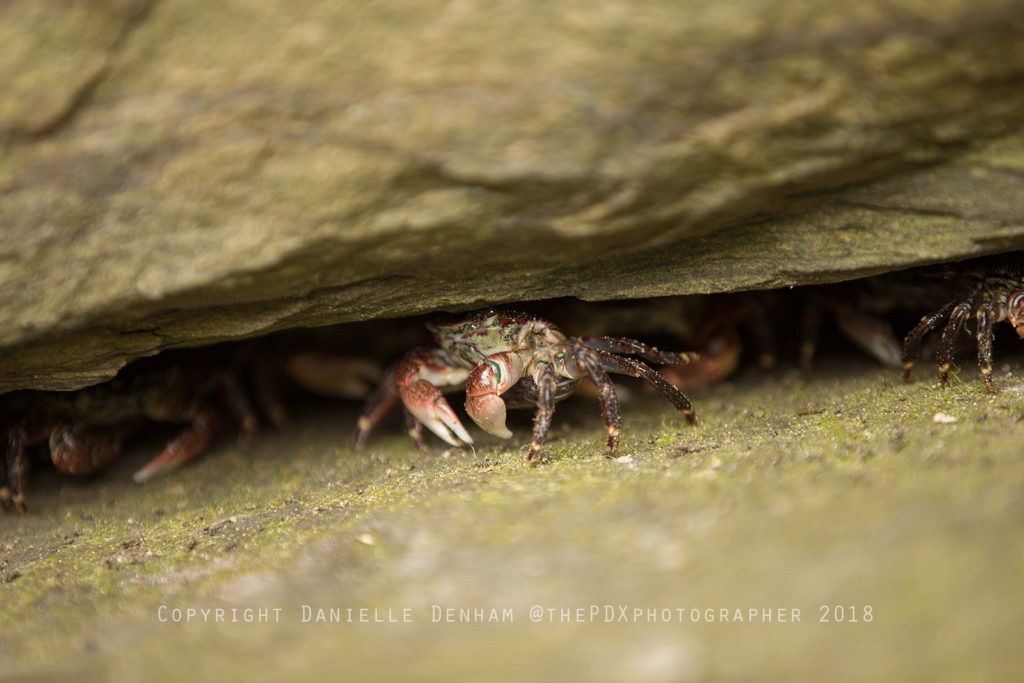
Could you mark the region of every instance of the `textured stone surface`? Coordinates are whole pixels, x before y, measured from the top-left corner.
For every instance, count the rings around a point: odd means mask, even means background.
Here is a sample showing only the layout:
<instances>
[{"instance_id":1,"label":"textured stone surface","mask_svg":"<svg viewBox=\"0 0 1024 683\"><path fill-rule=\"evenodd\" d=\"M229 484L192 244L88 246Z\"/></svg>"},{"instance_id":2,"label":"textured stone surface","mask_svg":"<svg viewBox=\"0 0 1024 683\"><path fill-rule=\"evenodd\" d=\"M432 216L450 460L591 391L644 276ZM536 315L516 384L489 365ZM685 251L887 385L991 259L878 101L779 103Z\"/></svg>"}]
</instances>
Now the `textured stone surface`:
<instances>
[{"instance_id":1,"label":"textured stone surface","mask_svg":"<svg viewBox=\"0 0 1024 683\"><path fill-rule=\"evenodd\" d=\"M0 349L0 387L73 387L108 377L128 359L172 346L194 345L284 328L555 296L606 298L723 290L832 280L909 265L1014 248L1024 236L1024 2L1017 0L834 3L773 0L678 3L576 2L295 3L109 2L98 5L18 0L0 7L0 80Z\"/></svg>"},{"instance_id":2,"label":"textured stone surface","mask_svg":"<svg viewBox=\"0 0 1024 683\"><path fill-rule=\"evenodd\" d=\"M343 672L349 680L460 681L586 680L619 682L1013 680L1019 670L1024 613L1024 459L1020 458L1021 364L998 372L1001 394L986 397L974 369L943 392L929 380L907 385L862 357L823 360L815 373L756 374L692 394L705 421L690 428L657 396L624 405L621 461L602 458L604 428L594 399L559 403L546 466L530 467L522 461L530 436L530 412L513 412L513 443L480 435L476 451L420 454L398 424L374 434L364 453L344 447L357 413L336 407L241 448L228 443L165 479L136 487L130 476L161 445L140 446L88 485L41 471L36 479L30 516L0 515L0 669L9 680L324 680ZM448 623L434 620L438 608L511 611L514 623ZM303 622L303 607L338 611L341 623ZM762 620L764 610L801 610L796 624ZM605 621L604 605L627 608L626 621ZM222 624L211 611L183 624L184 610L225 610ZM245 623L243 610L267 610L267 622ZM556 611L531 622L531 605ZM935 423L938 412L958 420Z\"/></svg>"}]
</instances>

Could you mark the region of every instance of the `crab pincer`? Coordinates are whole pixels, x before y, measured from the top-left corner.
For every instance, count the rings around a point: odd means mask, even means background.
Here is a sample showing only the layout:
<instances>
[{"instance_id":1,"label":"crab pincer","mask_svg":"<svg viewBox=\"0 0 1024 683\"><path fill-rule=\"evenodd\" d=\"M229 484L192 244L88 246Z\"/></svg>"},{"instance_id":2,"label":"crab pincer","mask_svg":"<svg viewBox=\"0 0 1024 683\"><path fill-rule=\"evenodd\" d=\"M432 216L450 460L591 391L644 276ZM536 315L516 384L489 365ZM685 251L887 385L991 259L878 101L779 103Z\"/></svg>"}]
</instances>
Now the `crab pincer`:
<instances>
[{"instance_id":1,"label":"crab pincer","mask_svg":"<svg viewBox=\"0 0 1024 683\"><path fill-rule=\"evenodd\" d=\"M466 401L465 406L468 414L476 424L489 433L502 438L511 438L512 434L506 425L506 405L501 396L520 380L525 365L517 353L501 352L487 357L477 364L471 372L466 384Z\"/></svg>"}]
</instances>

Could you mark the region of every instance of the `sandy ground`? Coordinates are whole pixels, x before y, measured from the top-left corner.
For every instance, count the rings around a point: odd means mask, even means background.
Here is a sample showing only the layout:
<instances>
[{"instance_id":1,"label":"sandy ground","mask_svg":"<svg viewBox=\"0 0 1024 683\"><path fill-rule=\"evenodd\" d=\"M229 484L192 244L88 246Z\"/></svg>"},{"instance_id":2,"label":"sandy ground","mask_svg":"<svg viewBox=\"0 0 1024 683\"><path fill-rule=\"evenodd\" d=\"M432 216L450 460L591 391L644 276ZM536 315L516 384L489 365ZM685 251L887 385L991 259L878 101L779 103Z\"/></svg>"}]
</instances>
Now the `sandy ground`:
<instances>
[{"instance_id":1,"label":"sandy ground","mask_svg":"<svg viewBox=\"0 0 1024 683\"><path fill-rule=\"evenodd\" d=\"M340 675L353 680L545 680L573 673L580 679L617 681L960 680L1006 680L1020 672L1019 638L1024 631L1024 464L1019 447L1024 413L1024 372L997 361L999 395L989 398L970 369L941 391L926 366L919 381L904 387L896 374L855 358L826 361L811 375L750 372L731 382L691 393L702 420L688 428L660 398L639 391L623 407L623 441L616 460L602 458L602 427L597 406L586 397L559 404L546 464L532 468L521 461L529 436L529 413L516 417L514 442L482 438L473 451L417 453L397 424L374 434L366 451L356 454L346 445L358 407L316 404L283 432L263 434L245 448L229 443L166 478L136 487L129 476L161 443L144 443L102 476L83 482L45 472L35 478L30 516L0 515L0 679L75 673L77 678L271 680Z\"/></svg>"}]
</instances>

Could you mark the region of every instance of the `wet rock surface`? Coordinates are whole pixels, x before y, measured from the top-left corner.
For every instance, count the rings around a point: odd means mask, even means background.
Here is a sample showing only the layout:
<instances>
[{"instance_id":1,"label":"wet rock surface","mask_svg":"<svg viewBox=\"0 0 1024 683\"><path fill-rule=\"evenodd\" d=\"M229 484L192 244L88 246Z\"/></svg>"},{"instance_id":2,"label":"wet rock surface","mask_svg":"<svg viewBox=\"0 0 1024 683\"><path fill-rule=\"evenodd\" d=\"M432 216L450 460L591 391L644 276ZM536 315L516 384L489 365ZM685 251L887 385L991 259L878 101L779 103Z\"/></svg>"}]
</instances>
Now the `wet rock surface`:
<instances>
[{"instance_id":1,"label":"wet rock surface","mask_svg":"<svg viewBox=\"0 0 1024 683\"><path fill-rule=\"evenodd\" d=\"M262 3L258 6L115 0L90 8L25 0L5 4L0 65L0 225L4 235L0 267L0 388L73 388L109 377L129 359L170 347L198 345L286 328L561 296L600 299L742 289L843 279L872 272L1020 247L1022 230L1024 15L1020 1L814 4L783 1L645 4L516 2L496 8L476 3L420 4Z\"/></svg>"}]
</instances>

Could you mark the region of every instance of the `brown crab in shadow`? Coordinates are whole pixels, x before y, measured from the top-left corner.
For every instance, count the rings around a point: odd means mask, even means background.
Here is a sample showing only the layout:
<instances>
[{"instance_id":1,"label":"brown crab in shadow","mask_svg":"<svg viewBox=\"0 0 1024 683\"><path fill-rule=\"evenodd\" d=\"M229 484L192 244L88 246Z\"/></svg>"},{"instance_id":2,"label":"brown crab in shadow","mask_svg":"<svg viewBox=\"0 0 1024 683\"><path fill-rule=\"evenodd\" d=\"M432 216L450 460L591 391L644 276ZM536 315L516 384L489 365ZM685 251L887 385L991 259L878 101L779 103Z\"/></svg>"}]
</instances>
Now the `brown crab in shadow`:
<instances>
[{"instance_id":1,"label":"brown crab in shadow","mask_svg":"<svg viewBox=\"0 0 1024 683\"><path fill-rule=\"evenodd\" d=\"M187 363L153 358L133 366L109 382L70 392L18 392L2 397L2 435L3 460L0 467L0 510L13 507L23 513L27 512L26 486L32 455L42 450L60 473L87 475L101 470L122 453L126 441L148 422L177 423L185 425L148 464L133 475L136 482L143 482L171 470L204 452L215 438L234 426L245 440L256 430L256 415L232 370L217 359L189 357Z\"/></svg>"}]
</instances>

